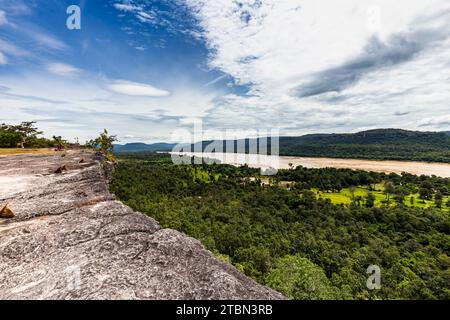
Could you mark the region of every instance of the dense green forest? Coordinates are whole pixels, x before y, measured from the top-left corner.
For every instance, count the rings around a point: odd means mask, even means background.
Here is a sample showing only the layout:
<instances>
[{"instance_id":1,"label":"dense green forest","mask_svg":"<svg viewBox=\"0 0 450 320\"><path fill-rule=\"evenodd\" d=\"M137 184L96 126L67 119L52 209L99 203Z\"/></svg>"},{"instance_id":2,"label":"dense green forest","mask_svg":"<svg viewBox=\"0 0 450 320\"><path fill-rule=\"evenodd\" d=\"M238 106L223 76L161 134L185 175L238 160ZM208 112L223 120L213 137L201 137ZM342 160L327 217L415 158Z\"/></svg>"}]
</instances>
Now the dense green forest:
<instances>
[{"instance_id":1,"label":"dense green forest","mask_svg":"<svg viewBox=\"0 0 450 320\"><path fill-rule=\"evenodd\" d=\"M335 205L328 199L321 199L310 189L332 190L347 187L384 183L387 198L422 189L422 197L439 197L449 193L450 180L434 177L403 175L389 175L337 169L304 169L281 170L268 184L263 184L258 170L244 166L239 168L227 165L173 165L168 155L142 154L122 154L110 190L126 204L156 219L163 227L174 228L198 239L220 258L231 263L250 277L285 294L291 299L450 299L450 214L443 209L450 204L426 209L405 206L400 200L388 201L380 206L367 206L355 201L348 205ZM378 265L381 269L381 290L369 290L366 286L368 265Z\"/></svg>"}]
</instances>

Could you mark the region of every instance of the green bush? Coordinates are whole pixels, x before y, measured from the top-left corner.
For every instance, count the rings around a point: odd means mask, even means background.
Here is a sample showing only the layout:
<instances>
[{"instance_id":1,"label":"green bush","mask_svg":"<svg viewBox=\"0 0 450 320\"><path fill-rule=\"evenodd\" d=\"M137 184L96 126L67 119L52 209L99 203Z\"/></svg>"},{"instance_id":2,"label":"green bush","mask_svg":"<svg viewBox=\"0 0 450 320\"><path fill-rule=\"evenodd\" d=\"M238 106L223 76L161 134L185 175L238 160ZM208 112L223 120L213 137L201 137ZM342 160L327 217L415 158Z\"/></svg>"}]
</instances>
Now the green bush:
<instances>
[{"instance_id":1,"label":"green bush","mask_svg":"<svg viewBox=\"0 0 450 320\"><path fill-rule=\"evenodd\" d=\"M11 132L1 131L0 132L0 147L3 148L13 148L18 147L22 139L20 134Z\"/></svg>"},{"instance_id":2,"label":"green bush","mask_svg":"<svg viewBox=\"0 0 450 320\"><path fill-rule=\"evenodd\" d=\"M293 299L300 300L328 300L337 298L336 288L332 287L329 280L326 276L323 270L308 259L297 255L293 256L287 255L277 260L273 269L268 274L266 278L266 285L273 288L278 291Z\"/></svg>"}]
</instances>

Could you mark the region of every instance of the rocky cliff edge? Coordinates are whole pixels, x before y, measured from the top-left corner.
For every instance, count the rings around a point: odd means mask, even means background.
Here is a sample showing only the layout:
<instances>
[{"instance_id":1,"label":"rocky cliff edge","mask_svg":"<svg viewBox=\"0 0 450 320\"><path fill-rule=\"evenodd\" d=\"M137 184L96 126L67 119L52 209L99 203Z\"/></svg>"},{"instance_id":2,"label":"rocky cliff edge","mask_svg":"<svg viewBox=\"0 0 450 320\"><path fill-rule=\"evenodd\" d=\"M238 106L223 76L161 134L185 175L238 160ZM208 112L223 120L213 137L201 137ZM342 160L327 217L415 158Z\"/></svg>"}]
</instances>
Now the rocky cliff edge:
<instances>
[{"instance_id":1,"label":"rocky cliff edge","mask_svg":"<svg viewBox=\"0 0 450 320\"><path fill-rule=\"evenodd\" d=\"M200 242L177 231L163 228L154 220L120 203L109 192L102 163L93 152L80 150L48 155L0 156L0 205L7 203L9 208L14 212L14 218L0 219L0 299L283 299L282 295L253 281L228 264L222 262L204 248Z\"/></svg>"}]
</instances>

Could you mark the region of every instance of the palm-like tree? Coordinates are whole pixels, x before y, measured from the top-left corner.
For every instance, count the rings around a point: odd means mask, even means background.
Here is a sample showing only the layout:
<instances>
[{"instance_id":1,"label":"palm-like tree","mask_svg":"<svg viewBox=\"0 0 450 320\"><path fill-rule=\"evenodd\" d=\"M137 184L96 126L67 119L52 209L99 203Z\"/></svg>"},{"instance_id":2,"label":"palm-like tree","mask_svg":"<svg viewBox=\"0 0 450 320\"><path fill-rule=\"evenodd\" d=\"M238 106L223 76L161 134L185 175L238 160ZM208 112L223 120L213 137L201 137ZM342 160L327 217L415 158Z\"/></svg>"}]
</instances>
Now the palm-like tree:
<instances>
[{"instance_id":1,"label":"palm-like tree","mask_svg":"<svg viewBox=\"0 0 450 320\"><path fill-rule=\"evenodd\" d=\"M53 139L55 142L57 150L60 151L64 149L64 145L65 145L64 141L61 136L53 136Z\"/></svg>"}]
</instances>

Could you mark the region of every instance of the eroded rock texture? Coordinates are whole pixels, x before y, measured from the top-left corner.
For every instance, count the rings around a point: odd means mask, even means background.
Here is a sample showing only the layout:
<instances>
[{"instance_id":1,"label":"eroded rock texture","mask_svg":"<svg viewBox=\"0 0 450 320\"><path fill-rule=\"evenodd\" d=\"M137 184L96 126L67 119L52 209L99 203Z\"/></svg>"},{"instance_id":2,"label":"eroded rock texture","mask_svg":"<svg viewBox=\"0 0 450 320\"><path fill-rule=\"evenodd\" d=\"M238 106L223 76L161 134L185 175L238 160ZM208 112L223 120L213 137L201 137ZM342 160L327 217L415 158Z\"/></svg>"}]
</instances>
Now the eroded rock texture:
<instances>
[{"instance_id":1,"label":"eroded rock texture","mask_svg":"<svg viewBox=\"0 0 450 320\"><path fill-rule=\"evenodd\" d=\"M232 266L219 261L196 240L173 230L161 228L155 220L133 210L119 202L109 193L101 162L90 151L69 151L63 158L59 152L52 155L27 155L0 157L0 204L7 202L16 215L11 219L0 219L0 299L283 299L282 295L258 284L240 273ZM54 173L62 166L67 168L60 173Z\"/></svg>"}]
</instances>

